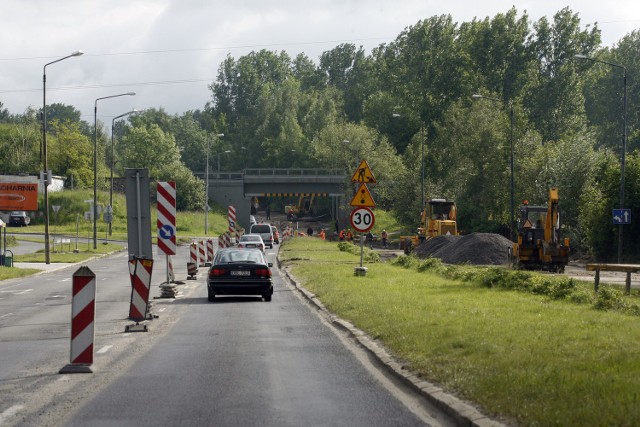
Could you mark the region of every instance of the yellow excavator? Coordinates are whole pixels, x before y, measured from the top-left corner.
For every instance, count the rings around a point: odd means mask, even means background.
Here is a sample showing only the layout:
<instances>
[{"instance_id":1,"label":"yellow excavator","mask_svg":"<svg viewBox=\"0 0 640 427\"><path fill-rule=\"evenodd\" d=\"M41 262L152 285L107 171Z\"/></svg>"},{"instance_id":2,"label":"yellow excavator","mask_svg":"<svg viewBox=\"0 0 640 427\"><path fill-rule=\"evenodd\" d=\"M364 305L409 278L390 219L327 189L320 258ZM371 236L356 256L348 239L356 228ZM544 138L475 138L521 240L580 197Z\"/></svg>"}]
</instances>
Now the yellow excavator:
<instances>
[{"instance_id":1,"label":"yellow excavator","mask_svg":"<svg viewBox=\"0 0 640 427\"><path fill-rule=\"evenodd\" d=\"M293 205L286 205L284 209L288 217L295 215L296 216L301 216L311 214L314 206L315 194L303 194L299 196L297 204Z\"/></svg>"},{"instance_id":2,"label":"yellow excavator","mask_svg":"<svg viewBox=\"0 0 640 427\"><path fill-rule=\"evenodd\" d=\"M512 256L518 267L526 269L536 269L562 273L569 261L570 247L568 238L560 239L560 219L558 189L553 186L549 191L549 197L547 206L529 206L526 202L520 209L520 218L517 242L513 244Z\"/></svg>"},{"instance_id":3,"label":"yellow excavator","mask_svg":"<svg viewBox=\"0 0 640 427\"><path fill-rule=\"evenodd\" d=\"M427 203L426 209L422 211L421 216L420 226L417 231L417 234L410 236L400 236L401 246L407 254L423 241L436 236L445 235L458 235L457 224L457 207L453 200L434 198L436 199L430 199Z\"/></svg>"}]
</instances>

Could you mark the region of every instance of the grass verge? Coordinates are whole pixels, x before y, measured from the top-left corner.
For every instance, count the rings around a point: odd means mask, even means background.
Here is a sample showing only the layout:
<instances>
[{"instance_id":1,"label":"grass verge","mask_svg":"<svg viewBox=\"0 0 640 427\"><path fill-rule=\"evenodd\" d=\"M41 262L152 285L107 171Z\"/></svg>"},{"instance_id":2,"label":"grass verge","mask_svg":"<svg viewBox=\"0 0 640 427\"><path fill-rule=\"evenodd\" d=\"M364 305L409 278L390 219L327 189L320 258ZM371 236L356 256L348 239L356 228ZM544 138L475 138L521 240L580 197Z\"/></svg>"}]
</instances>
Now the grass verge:
<instances>
[{"instance_id":1,"label":"grass verge","mask_svg":"<svg viewBox=\"0 0 640 427\"><path fill-rule=\"evenodd\" d=\"M632 425L640 415L640 364L636 361L640 350L640 318L627 310L617 311L571 295L580 295L583 284L575 283L576 292L535 292L541 287L535 283L523 292L493 284L514 282L509 276L486 281L486 277L500 275L493 270L486 276L482 268L462 267L454 280L443 276L453 271L438 271L419 265L393 265L389 263L369 263L366 277L355 277L352 270L359 262L359 256L338 249L338 244L310 238L299 238L286 241L280 250L280 258L302 284L320 298L327 308L381 342L420 376L480 406L486 414L520 425L606 426L615 425ZM521 283L542 281L534 274L519 279Z\"/></svg>"}]
</instances>

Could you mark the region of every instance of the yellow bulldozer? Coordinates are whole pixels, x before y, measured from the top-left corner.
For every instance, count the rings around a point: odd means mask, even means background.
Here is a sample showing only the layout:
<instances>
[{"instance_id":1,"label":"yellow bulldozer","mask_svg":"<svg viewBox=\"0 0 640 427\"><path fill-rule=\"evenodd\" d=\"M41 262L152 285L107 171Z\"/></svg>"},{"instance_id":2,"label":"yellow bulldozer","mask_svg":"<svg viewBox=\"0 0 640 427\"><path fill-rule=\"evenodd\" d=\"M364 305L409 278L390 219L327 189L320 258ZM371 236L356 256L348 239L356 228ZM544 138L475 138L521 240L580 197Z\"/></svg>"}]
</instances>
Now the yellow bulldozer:
<instances>
[{"instance_id":1,"label":"yellow bulldozer","mask_svg":"<svg viewBox=\"0 0 640 427\"><path fill-rule=\"evenodd\" d=\"M445 235L458 235L457 222L457 207L453 200L433 198L429 200L426 207L421 214L421 221L416 234L411 236L401 236L400 239L401 248L408 253L423 241L436 236Z\"/></svg>"},{"instance_id":2,"label":"yellow bulldozer","mask_svg":"<svg viewBox=\"0 0 640 427\"><path fill-rule=\"evenodd\" d=\"M560 239L560 218L558 188L552 187L549 191L548 206L530 206L526 203L520 207L520 215L517 242L513 243L512 255L515 263L519 268L544 270L562 273L569 261L570 247L568 238Z\"/></svg>"}]
</instances>

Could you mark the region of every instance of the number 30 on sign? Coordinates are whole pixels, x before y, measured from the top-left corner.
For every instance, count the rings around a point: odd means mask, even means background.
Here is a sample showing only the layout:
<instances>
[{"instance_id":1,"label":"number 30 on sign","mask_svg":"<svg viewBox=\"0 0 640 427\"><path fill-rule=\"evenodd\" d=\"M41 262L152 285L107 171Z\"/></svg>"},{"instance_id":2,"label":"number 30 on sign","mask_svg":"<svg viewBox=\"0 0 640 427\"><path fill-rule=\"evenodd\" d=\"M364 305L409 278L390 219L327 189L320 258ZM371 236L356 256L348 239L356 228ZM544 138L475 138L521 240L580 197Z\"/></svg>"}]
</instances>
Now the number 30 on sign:
<instances>
[{"instance_id":1,"label":"number 30 on sign","mask_svg":"<svg viewBox=\"0 0 640 427\"><path fill-rule=\"evenodd\" d=\"M360 207L353 210L350 218L351 224L356 231L361 232L367 232L373 227L375 222L375 218L372 210L366 207Z\"/></svg>"}]
</instances>

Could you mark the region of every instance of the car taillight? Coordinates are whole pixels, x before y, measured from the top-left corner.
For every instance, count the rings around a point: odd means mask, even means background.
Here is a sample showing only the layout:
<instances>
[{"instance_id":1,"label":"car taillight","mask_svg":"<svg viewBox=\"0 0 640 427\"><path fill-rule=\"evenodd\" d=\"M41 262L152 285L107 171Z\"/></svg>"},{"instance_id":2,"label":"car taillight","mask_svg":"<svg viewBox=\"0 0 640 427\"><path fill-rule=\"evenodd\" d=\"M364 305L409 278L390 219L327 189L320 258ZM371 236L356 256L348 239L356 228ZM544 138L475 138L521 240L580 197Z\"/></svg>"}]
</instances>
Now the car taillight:
<instances>
[{"instance_id":1,"label":"car taillight","mask_svg":"<svg viewBox=\"0 0 640 427\"><path fill-rule=\"evenodd\" d=\"M213 277L217 276L221 276L225 274L226 272L226 270L221 268L212 268L209 273L209 275Z\"/></svg>"},{"instance_id":2,"label":"car taillight","mask_svg":"<svg viewBox=\"0 0 640 427\"><path fill-rule=\"evenodd\" d=\"M253 270L254 275L259 276L264 276L271 277L271 273L270 269L257 269Z\"/></svg>"},{"instance_id":3,"label":"car taillight","mask_svg":"<svg viewBox=\"0 0 640 427\"><path fill-rule=\"evenodd\" d=\"M244 244L240 243L238 244L238 248L244 248Z\"/></svg>"}]
</instances>

